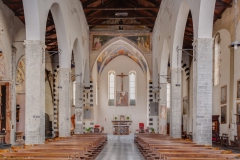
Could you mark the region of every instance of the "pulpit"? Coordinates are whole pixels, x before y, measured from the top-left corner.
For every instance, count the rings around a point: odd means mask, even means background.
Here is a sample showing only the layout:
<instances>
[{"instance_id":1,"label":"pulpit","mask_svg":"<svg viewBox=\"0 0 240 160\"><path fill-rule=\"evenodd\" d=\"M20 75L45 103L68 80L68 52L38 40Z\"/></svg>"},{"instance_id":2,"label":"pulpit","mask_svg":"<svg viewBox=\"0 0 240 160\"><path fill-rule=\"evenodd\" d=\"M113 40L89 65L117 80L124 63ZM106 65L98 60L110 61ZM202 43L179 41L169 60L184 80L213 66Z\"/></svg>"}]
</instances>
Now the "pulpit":
<instances>
[{"instance_id":1,"label":"pulpit","mask_svg":"<svg viewBox=\"0 0 240 160\"><path fill-rule=\"evenodd\" d=\"M112 121L113 125L113 135L129 135L130 131L129 128L132 122L133 121Z\"/></svg>"}]
</instances>

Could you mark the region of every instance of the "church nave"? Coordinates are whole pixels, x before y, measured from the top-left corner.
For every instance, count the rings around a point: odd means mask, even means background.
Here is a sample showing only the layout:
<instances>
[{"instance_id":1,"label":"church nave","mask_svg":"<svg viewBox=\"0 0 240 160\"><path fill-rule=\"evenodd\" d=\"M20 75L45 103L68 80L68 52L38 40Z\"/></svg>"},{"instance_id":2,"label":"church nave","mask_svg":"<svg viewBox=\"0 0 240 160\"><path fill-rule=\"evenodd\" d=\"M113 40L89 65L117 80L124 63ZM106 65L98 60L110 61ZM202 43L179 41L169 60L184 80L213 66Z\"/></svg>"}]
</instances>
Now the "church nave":
<instances>
[{"instance_id":1,"label":"church nave","mask_svg":"<svg viewBox=\"0 0 240 160\"><path fill-rule=\"evenodd\" d=\"M95 160L144 160L144 159L138 149L134 143L134 135L132 134L128 135L119 135L121 136L113 135L108 135L108 142L100 153L96 158Z\"/></svg>"}]
</instances>

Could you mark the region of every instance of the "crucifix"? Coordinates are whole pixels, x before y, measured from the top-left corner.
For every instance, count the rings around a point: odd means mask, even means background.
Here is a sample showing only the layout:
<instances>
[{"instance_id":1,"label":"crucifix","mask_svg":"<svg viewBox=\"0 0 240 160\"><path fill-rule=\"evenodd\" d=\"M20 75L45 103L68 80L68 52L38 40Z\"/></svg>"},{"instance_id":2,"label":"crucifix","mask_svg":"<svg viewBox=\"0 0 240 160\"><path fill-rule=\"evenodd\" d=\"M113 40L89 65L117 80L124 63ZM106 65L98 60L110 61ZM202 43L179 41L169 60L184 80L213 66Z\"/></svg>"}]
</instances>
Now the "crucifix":
<instances>
[{"instance_id":1,"label":"crucifix","mask_svg":"<svg viewBox=\"0 0 240 160\"><path fill-rule=\"evenodd\" d=\"M120 75L116 75L120 77L121 77L121 90L123 93L123 79L125 76L129 76L128 75L124 75L122 72Z\"/></svg>"}]
</instances>

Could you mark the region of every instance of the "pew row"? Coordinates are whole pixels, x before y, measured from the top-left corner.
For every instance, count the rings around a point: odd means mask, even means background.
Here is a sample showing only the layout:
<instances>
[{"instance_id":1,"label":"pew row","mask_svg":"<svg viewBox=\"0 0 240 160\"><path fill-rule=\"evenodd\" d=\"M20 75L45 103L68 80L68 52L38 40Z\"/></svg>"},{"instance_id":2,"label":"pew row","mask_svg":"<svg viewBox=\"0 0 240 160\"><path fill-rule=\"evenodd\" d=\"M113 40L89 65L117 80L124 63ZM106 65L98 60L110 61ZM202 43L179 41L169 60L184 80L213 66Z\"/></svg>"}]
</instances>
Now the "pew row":
<instances>
[{"instance_id":1,"label":"pew row","mask_svg":"<svg viewBox=\"0 0 240 160\"><path fill-rule=\"evenodd\" d=\"M44 160L42 159L49 160L57 159L62 160L90 160L95 159L95 158L103 148L107 141L107 135L102 133L98 134L89 134L77 135L73 135L70 137L62 137L51 140L46 141L45 144L26 145L22 148L18 147L12 147L11 151L6 152L1 150L0 155L0 160L2 159L9 160L17 159L19 160L23 159Z\"/></svg>"},{"instance_id":2,"label":"pew row","mask_svg":"<svg viewBox=\"0 0 240 160\"><path fill-rule=\"evenodd\" d=\"M240 154L233 154L231 151L221 150L218 148L213 148L212 146L200 145L192 142L188 140L184 140L179 138L173 138L169 136L166 136L158 134L135 134L135 138L134 141L140 152L146 160L153 160L157 159L164 160L191 160L195 159L197 160L204 159L209 160L216 159L220 160L225 159L238 159L240 158Z\"/></svg>"}]
</instances>

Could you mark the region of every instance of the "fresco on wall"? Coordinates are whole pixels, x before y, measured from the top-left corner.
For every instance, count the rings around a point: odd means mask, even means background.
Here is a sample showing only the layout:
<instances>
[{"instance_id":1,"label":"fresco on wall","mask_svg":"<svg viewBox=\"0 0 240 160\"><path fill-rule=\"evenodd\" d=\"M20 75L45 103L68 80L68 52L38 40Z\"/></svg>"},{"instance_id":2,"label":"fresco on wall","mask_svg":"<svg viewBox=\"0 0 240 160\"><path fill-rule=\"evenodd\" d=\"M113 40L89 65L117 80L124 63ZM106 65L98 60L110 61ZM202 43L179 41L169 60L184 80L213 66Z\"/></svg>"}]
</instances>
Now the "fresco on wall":
<instances>
[{"instance_id":1,"label":"fresco on wall","mask_svg":"<svg viewBox=\"0 0 240 160\"><path fill-rule=\"evenodd\" d=\"M93 38L92 50L97 50L102 49L100 48L110 40L115 37L113 36L99 35L94 35Z\"/></svg>"},{"instance_id":2,"label":"fresco on wall","mask_svg":"<svg viewBox=\"0 0 240 160\"><path fill-rule=\"evenodd\" d=\"M128 106L128 92L127 91L123 92L119 91L116 91L116 106Z\"/></svg>"},{"instance_id":3,"label":"fresco on wall","mask_svg":"<svg viewBox=\"0 0 240 160\"><path fill-rule=\"evenodd\" d=\"M7 75L7 67L5 62L6 60L5 61L6 58L3 53L0 53L0 77L3 77Z\"/></svg>"},{"instance_id":4,"label":"fresco on wall","mask_svg":"<svg viewBox=\"0 0 240 160\"><path fill-rule=\"evenodd\" d=\"M122 36L125 38L131 41L135 44L141 49L145 52L150 52L151 48L149 47L151 46L150 41L150 36L148 35L146 36ZM96 51L101 49L102 45L103 46L112 39L118 36L99 35L93 35L92 50Z\"/></svg>"},{"instance_id":5,"label":"fresco on wall","mask_svg":"<svg viewBox=\"0 0 240 160\"><path fill-rule=\"evenodd\" d=\"M103 70L107 65L110 61L117 57L122 55L126 56L130 58L134 61L140 66L143 71L144 71L144 69L138 59L131 53L125 50L121 49L118 51L118 52L110 54L106 60L100 65L99 63L100 67L100 72L104 71ZM101 67L102 65L102 69Z\"/></svg>"},{"instance_id":6,"label":"fresco on wall","mask_svg":"<svg viewBox=\"0 0 240 160\"><path fill-rule=\"evenodd\" d=\"M103 52L105 53L101 54L97 61L97 65L98 73L100 71L101 67L102 64L106 57L107 57L108 53L109 52Z\"/></svg>"},{"instance_id":7,"label":"fresco on wall","mask_svg":"<svg viewBox=\"0 0 240 160\"><path fill-rule=\"evenodd\" d=\"M130 36L126 37L126 38L133 42L141 49L145 52L149 52L150 50L150 36Z\"/></svg>"}]
</instances>

